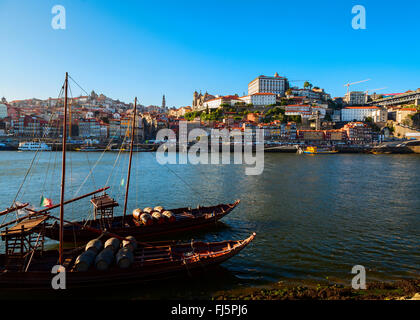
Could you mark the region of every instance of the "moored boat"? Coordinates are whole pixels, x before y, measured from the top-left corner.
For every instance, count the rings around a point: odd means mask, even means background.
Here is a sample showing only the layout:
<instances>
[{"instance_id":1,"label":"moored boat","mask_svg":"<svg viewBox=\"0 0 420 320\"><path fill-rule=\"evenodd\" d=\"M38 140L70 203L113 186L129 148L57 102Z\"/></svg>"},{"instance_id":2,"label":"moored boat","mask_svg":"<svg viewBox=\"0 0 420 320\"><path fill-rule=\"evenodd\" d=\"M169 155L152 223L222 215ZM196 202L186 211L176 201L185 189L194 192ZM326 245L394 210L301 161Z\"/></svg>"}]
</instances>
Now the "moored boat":
<instances>
[{"instance_id":1,"label":"moored boat","mask_svg":"<svg viewBox=\"0 0 420 320\"><path fill-rule=\"evenodd\" d=\"M173 213L174 219L172 222L165 218L163 224L152 220L151 224L145 224L131 216L127 216L124 220L124 216L109 216L106 218L99 217L96 219L65 224L63 230L63 237L64 241L72 242L85 241L90 239L96 235L91 229L104 230L124 236L133 235L137 240L154 239L158 239L159 237L171 235L186 231L207 227L213 225L219 220L231 212L240 203L240 199L230 204L221 204L213 206L192 208L180 208L167 210ZM45 232L46 237L56 240L59 240L59 227L57 223L46 225ZM90 228L84 228L83 226L89 226Z\"/></svg>"},{"instance_id":2,"label":"moored boat","mask_svg":"<svg viewBox=\"0 0 420 320\"><path fill-rule=\"evenodd\" d=\"M256 234L254 233L245 240L212 242L193 241L186 243L179 243L175 241L148 243L141 243L133 249L129 264L121 264L118 255L114 253L105 269L99 271L98 254L94 254L86 270L80 271L80 255L89 250L85 246L74 249L64 250L62 265L65 269L66 289L105 287L158 280L186 275L193 275L195 271L201 271L205 268L220 264L237 254L253 240ZM0 254L0 289L25 289L52 289L52 280L55 275L51 272L54 266L59 264L59 252L56 250L38 251L34 253L30 251L26 252L20 264L10 264L13 256L6 254ZM3 232L2 236L7 237Z\"/></svg>"},{"instance_id":3,"label":"moored boat","mask_svg":"<svg viewBox=\"0 0 420 320\"><path fill-rule=\"evenodd\" d=\"M303 151L304 154L333 154L338 153L338 150L334 149L336 148L323 147L311 146L307 146Z\"/></svg>"},{"instance_id":4,"label":"moored boat","mask_svg":"<svg viewBox=\"0 0 420 320\"><path fill-rule=\"evenodd\" d=\"M19 143L18 150L21 151L50 151L52 150L51 146L50 146L43 142L30 141L28 142L23 142Z\"/></svg>"}]
</instances>

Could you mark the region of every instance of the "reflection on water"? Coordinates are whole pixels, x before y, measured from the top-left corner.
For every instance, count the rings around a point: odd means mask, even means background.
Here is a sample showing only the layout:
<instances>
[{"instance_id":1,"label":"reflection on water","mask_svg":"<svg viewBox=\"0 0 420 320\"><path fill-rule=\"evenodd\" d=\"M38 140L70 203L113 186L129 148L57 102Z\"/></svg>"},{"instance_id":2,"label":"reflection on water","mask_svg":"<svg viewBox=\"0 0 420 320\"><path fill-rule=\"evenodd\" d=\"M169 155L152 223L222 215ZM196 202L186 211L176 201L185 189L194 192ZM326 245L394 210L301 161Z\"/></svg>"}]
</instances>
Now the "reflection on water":
<instances>
[{"instance_id":1,"label":"reflection on water","mask_svg":"<svg viewBox=\"0 0 420 320\"><path fill-rule=\"evenodd\" d=\"M416 155L386 155L342 154L323 156L313 156L289 154L265 154L265 171L260 176L246 176L243 165L158 165L153 153L136 153L133 158L134 162L128 208L162 205L167 208L213 204L241 199L241 204L216 227L182 235L180 239L215 240L244 238L254 231L258 234L253 243L236 257L223 264L222 268L200 277L198 282L183 281L184 287L170 281L156 286L176 286L176 290L166 290L167 295L202 294L241 285L253 285L290 278L311 279L335 279L350 282L352 265L361 264L367 268L367 279L390 279L418 276L420 263L420 157ZM127 173L128 154L124 154L116 161L116 153L105 154L99 163L94 166L101 153L70 153L67 171L67 198L89 192L108 183L111 187L110 193L122 205L116 209L119 215L122 211L125 187L121 182ZM40 193L57 203L59 199L60 167L60 153L41 153L18 199L39 205ZM10 205L33 157L33 153L0 152L0 204L2 208ZM65 216L69 219L82 219L92 213L88 199L66 206ZM130 287L130 296L142 297L149 294ZM85 179L93 167L93 174Z\"/></svg>"}]
</instances>

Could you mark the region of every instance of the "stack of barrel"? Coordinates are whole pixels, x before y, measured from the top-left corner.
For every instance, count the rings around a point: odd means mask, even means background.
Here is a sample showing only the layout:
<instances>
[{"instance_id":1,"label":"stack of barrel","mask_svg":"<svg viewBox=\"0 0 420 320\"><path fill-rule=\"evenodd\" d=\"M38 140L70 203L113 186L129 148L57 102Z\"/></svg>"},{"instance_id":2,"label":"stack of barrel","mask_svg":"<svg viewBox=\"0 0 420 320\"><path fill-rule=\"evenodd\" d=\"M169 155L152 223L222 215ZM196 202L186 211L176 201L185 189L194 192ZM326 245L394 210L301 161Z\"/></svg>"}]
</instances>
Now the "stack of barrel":
<instances>
[{"instance_id":1,"label":"stack of barrel","mask_svg":"<svg viewBox=\"0 0 420 320\"><path fill-rule=\"evenodd\" d=\"M161 224L167 222L175 222L176 218L172 211L165 210L162 206L158 206L153 208L151 207L147 207L142 210L139 208L133 210L133 214L134 220L138 222L143 225L148 226L154 224Z\"/></svg>"},{"instance_id":2,"label":"stack of barrel","mask_svg":"<svg viewBox=\"0 0 420 320\"><path fill-rule=\"evenodd\" d=\"M134 251L137 247L137 243L134 237L128 235L122 242L116 238L111 238L106 241L104 245L101 240L97 239L91 240L86 246L84 252L77 257L75 264L75 270L81 272L86 272L93 264L97 270L104 271L108 269L113 264L114 260L117 266L122 269L129 268L134 261Z\"/></svg>"}]
</instances>

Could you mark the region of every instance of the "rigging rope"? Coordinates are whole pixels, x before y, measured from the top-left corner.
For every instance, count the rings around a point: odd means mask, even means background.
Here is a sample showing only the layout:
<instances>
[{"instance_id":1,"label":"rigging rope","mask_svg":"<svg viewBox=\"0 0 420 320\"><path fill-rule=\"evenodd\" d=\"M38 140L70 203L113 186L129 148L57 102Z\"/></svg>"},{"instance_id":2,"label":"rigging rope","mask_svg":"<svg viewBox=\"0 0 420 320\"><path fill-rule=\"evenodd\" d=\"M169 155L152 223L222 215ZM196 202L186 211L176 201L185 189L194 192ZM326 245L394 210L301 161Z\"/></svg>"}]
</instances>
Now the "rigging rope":
<instances>
[{"instance_id":1,"label":"rigging rope","mask_svg":"<svg viewBox=\"0 0 420 320\"><path fill-rule=\"evenodd\" d=\"M12 208L14 206L19 195L25 183L27 178L30 173L37 156L39 151L40 151L40 149L39 147L36 151L29 167L25 174L24 178L21 183L15 196L11 205ZM63 84L59 93L58 98L60 98L64 90L64 84ZM49 121L50 123L54 114L53 112L51 116ZM43 137L44 139L47 132L45 130ZM6 214L3 219L3 224L7 216ZM18 211L16 211L16 218L18 214Z\"/></svg>"}]
</instances>

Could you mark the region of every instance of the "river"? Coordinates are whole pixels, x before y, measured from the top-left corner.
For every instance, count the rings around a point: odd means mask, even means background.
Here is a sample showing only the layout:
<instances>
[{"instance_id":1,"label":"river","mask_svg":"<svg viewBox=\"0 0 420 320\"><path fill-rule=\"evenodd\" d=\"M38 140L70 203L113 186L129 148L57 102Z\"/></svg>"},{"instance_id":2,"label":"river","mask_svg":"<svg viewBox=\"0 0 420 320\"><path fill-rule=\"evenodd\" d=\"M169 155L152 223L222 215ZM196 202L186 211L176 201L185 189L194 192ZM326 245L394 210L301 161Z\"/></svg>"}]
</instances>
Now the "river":
<instances>
[{"instance_id":1,"label":"river","mask_svg":"<svg viewBox=\"0 0 420 320\"><path fill-rule=\"evenodd\" d=\"M367 280L389 280L418 277L420 268L420 155L387 155L343 154L329 155L265 154L264 170L261 175L245 175L245 165L161 165L156 162L155 153L135 153L128 208L162 205L166 208L216 204L241 199L241 204L215 227L182 235L178 239L215 240L246 238L254 231L258 234L252 244L220 267L203 275L194 281L187 279L161 283L147 288L137 287L125 289L123 295L132 298L159 297L191 297L206 296L220 290L261 285L272 282L296 279L318 281L327 279L350 284L353 265L363 265L367 272ZM66 199L89 192L106 184L111 186L110 194L121 204L116 210L118 215L122 212L125 185L122 181L127 171L128 154L124 153L117 159L117 153L71 152L68 155ZM36 158L18 197L19 201L39 206L41 194L58 204L59 198L61 152L43 152ZM16 152L2 151L0 155L0 208L6 208L11 204L34 156L33 152ZM66 219L87 218L92 212L88 199L66 206Z\"/></svg>"}]
</instances>

